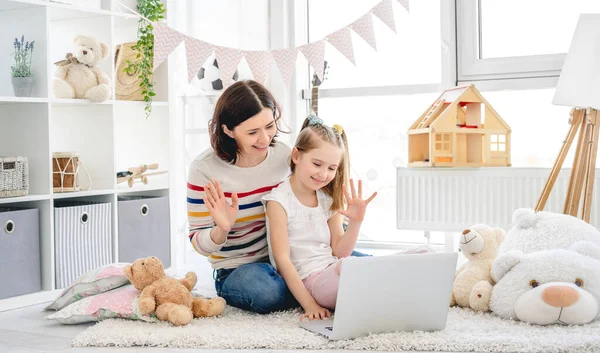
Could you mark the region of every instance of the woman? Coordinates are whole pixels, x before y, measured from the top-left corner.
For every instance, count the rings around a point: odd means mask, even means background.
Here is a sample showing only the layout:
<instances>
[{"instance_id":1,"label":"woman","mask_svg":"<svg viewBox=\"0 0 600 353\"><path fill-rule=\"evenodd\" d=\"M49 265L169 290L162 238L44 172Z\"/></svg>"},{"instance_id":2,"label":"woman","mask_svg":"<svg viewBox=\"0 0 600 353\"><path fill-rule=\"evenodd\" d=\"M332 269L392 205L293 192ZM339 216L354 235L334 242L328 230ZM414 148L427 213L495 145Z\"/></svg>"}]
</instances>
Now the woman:
<instances>
[{"instance_id":1,"label":"woman","mask_svg":"<svg viewBox=\"0 0 600 353\"><path fill-rule=\"evenodd\" d=\"M265 221L265 211L261 199L289 175L289 162L290 148L275 139L280 131L281 110L271 93L261 84L251 80L237 82L225 90L216 105L213 117L209 123L211 147L196 158L191 165L188 180L188 213L190 228L189 234L190 242L198 253L207 256L215 271L215 285L218 295L224 298L229 305L259 313L266 313L283 310L299 306L287 287L284 280L269 263Z\"/></svg>"}]
</instances>

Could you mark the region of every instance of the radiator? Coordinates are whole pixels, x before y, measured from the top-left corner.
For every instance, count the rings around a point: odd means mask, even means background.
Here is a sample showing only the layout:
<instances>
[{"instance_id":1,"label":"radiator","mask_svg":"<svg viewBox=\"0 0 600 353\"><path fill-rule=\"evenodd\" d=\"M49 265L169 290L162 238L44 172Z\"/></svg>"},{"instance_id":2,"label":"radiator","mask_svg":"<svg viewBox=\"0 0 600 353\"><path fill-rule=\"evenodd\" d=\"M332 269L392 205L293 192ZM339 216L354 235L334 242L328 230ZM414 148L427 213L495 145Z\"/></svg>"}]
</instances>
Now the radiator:
<instances>
[{"instance_id":1,"label":"radiator","mask_svg":"<svg viewBox=\"0 0 600 353\"><path fill-rule=\"evenodd\" d=\"M551 170L547 168L446 168L397 168L397 229L414 230L459 232L476 223L482 223L508 230L512 225L512 213L519 208L535 208ZM571 169L562 169L544 209L546 211L562 213L569 182ZM600 219L600 169L596 169L590 223L597 227Z\"/></svg>"}]
</instances>

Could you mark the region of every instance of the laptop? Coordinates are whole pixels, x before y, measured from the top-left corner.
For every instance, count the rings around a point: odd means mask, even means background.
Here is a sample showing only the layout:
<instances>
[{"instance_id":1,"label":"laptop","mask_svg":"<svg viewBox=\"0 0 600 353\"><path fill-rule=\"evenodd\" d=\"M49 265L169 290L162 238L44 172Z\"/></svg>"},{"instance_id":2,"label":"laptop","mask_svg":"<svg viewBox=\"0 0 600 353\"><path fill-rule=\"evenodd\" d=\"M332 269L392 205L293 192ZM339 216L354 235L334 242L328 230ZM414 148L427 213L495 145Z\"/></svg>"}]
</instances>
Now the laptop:
<instances>
[{"instance_id":1,"label":"laptop","mask_svg":"<svg viewBox=\"0 0 600 353\"><path fill-rule=\"evenodd\" d=\"M333 340L354 338L374 333L382 333L404 331L439 331L445 328L448 314L452 287L458 256L456 252L362 257L347 257L342 264L336 307L333 317L321 320L305 320L300 322L300 326L310 331L321 334Z\"/></svg>"}]
</instances>

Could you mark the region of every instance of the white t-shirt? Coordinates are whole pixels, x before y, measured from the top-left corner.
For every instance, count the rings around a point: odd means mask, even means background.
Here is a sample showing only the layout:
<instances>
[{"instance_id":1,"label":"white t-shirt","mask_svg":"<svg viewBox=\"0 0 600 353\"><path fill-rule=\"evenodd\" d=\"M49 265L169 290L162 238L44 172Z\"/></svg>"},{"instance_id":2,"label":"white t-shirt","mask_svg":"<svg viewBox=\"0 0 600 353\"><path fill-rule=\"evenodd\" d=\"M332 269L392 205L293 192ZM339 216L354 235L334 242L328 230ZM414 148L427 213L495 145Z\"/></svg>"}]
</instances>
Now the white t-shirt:
<instances>
[{"instance_id":1,"label":"white t-shirt","mask_svg":"<svg viewBox=\"0 0 600 353\"><path fill-rule=\"evenodd\" d=\"M330 231L327 222L336 212L330 210L333 200L321 190L317 190L318 207L308 207L302 204L295 196L288 178L269 194L261 197L266 206L266 201L277 201L285 211L287 216L287 226L291 262L295 267L301 279L308 277L311 273L322 270L339 259L332 254ZM268 215L266 219L267 229L267 241L269 245L269 256L271 264L276 268L275 262L271 245L270 223Z\"/></svg>"}]
</instances>

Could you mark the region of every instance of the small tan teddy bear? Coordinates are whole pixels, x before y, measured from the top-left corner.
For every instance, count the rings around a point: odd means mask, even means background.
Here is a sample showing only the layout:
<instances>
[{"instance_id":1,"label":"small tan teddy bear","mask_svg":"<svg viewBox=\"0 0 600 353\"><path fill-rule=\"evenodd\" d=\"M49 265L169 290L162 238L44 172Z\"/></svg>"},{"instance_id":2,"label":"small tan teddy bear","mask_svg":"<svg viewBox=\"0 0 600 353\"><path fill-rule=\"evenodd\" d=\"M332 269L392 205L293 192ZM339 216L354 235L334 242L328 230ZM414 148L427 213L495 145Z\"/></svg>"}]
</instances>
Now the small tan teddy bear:
<instances>
[{"instance_id":1,"label":"small tan teddy bear","mask_svg":"<svg viewBox=\"0 0 600 353\"><path fill-rule=\"evenodd\" d=\"M504 230L500 228L492 228L486 225L474 225L468 229L464 230L460 238L460 248L463 254L469 261L456 271L452 291L451 306L457 305L461 307L469 307L477 311L488 311L492 287L494 283L491 274L491 270L492 264L497 255L505 234Z\"/></svg>"},{"instance_id":2,"label":"small tan teddy bear","mask_svg":"<svg viewBox=\"0 0 600 353\"><path fill-rule=\"evenodd\" d=\"M193 318L217 316L223 312L225 307L225 300L220 297L209 299L192 296L190 292L197 282L197 278L194 272L188 272L184 279L179 280L166 276L162 262L157 257L152 257L138 259L131 265L127 265L124 269L124 273L136 289L142 291L139 298L138 305L141 313L148 314L155 312L159 320L168 321L177 326L189 324Z\"/></svg>"},{"instance_id":3,"label":"small tan teddy bear","mask_svg":"<svg viewBox=\"0 0 600 353\"><path fill-rule=\"evenodd\" d=\"M102 102L111 98L111 82L109 76L102 72L97 66L98 63L109 55L109 47L104 43L90 36L77 35L73 41L73 53L68 53L65 60L60 61L56 63L57 67L52 87L55 98L61 98L70 99L74 98L81 99L88 99L95 102Z\"/></svg>"}]
</instances>

